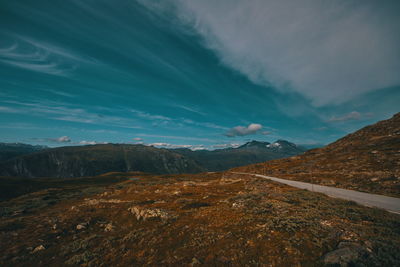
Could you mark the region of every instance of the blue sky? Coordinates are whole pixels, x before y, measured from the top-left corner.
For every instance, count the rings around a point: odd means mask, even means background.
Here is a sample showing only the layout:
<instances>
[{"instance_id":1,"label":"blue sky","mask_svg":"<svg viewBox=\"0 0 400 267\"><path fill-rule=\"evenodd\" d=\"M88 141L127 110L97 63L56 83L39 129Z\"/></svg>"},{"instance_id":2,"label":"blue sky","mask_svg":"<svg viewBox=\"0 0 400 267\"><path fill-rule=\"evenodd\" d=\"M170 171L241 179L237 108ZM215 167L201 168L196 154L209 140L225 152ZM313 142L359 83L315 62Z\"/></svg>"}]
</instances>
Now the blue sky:
<instances>
[{"instance_id":1,"label":"blue sky","mask_svg":"<svg viewBox=\"0 0 400 267\"><path fill-rule=\"evenodd\" d=\"M4 2L0 7L0 142L19 142L54 146L101 143L105 142L158 144L169 147L218 148L252 140L273 141L277 139L284 139L300 144L326 144L364 126L389 117L400 110L400 36L399 3L387 1L383 4L373 1L303 1L232 1L189 1L172 0L164 1L46 0L30 1L17 0Z\"/></svg>"}]
</instances>

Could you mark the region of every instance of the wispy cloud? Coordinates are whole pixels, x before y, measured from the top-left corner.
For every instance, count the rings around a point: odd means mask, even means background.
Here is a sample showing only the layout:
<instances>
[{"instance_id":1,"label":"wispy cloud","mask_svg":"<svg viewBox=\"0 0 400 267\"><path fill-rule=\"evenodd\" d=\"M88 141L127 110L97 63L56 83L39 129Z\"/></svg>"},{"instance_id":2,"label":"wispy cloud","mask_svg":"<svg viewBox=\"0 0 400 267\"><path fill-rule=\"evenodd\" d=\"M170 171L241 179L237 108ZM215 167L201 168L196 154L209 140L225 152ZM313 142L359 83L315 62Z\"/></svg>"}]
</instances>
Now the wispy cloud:
<instances>
[{"instance_id":1,"label":"wispy cloud","mask_svg":"<svg viewBox=\"0 0 400 267\"><path fill-rule=\"evenodd\" d=\"M87 119L74 116L65 116L61 117L55 117L51 119L57 120L73 122L86 123L94 123L94 121L90 119Z\"/></svg>"},{"instance_id":2,"label":"wispy cloud","mask_svg":"<svg viewBox=\"0 0 400 267\"><path fill-rule=\"evenodd\" d=\"M171 118L166 116L160 115L151 114L146 112L140 111L141 110L130 109L130 113L131 112L137 117L138 117L151 120L155 120L170 121L173 119Z\"/></svg>"},{"instance_id":3,"label":"wispy cloud","mask_svg":"<svg viewBox=\"0 0 400 267\"><path fill-rule=\"evenodd\" d=\"M61 76L66 76L76 68L78 63L82 61L82 58L58 47L21 36L13 36L15 41L15 42L7 47L0 48L0 62L16 67L32 71Z\"/></svg>"},{"instance_id":4,"label":"wispy cloud","mask_svg":"<svg viewBox=\"0 0 400 267\"><path fill-rule=\"evenodd\" d=\"M360 120L362 116L361 113L357 112L358 111L354 111L347 114L340 116L334 116L332 117L327 121L332 122L340 122L352 120Z\"/></svg>"},{"instance_id":5,"label":"wispy cloud","mask_svg":"<svg viewBox=\"0 0 400 267\"><path fill-rule=\"evenodd\" d=\"M260 130L262 129L262 125L261 124L251 123L253 124L249 124L247 127L241 126L237 126L231 129L225 133L225 136L230 137L243 136L255 134Z\"/></svg>"},{"instance_id":6,"label":"wispy cloud","mask_svg":"<svg viewBox=\"0 0 400 267\"><path fill-rule=\"evenodd\" d=\"M400 37L399 33L400 17L400 6L397 1L388 1L383 5L377 1L349 1L345 0L329 1L310 0L306 1L278 0L274 1L256 0L220 0L217 4L212 0L172 0L165 4L170 11L170 2L174 3L177 10L177 17L194 28L204 39L209 48L215 51L223 63L239 71L256 83L263 85L273 85L280 90L294 90L312 100L315 105L323 105L343 102L366 92L400 84ZM146 1L140 1L150 8L159 10L163 6L162 2L155 5Z\"/></svg>"},{"instance_id":7,"label":"wispy cloud","mask_svg":"<svg viewBox=\"0 0 400 267\"><path fill-rule=\"evenodd\" d=\"M215 140L207 138L196 137L182 136L161 135L154 134L137 134L138 136L147 137L160 138L173 139L180 140L195 141L212 142L216 141Z\"/></svg>"},{"instance_id":8,"label":"wispy cloud","mask_svg":"<svg viewBox=\"0 0 400 267\"><path fill-rule=\"evenodd\" d=\"M11 100L7 100L2 102L12 104L17 107L18 112L33 115L46 117L48 119L80 123L102 125L131 129L139 129L142 127L137 125L137 121L131 118L108 115L105 115L91 111L87 111L86 109L69 105L61 103L49 101L33 102L23 102ZM92 109L96 111L96 108Z\"/></svg>"},{"instance_id":9,"label":"wispy cloud","mask_svg":"<svg viewBox=\"0 0 400 267\"><path fill-rule=\"evenodd\" d=\"M186 119L182 118L180 121L183 123L191 125L193 125L208 128L216 129L220 129L225 130L229 128L222 126L213 123L207 122L202 122L194 121L190 119Z\"/></svg>"},{"instance_id":10,"label":"wispy cloud","mask_svg":"<svg viewBox=\"0 0 400 267\"><path fill-rule=\"evenodd\" d=\"M0 113L18 113L21 112L17 109L9 107L4 106L0 106Z\"/></svg>"},{"instance_id":11,"label":"wispy cloud","mask_svg":"<svg viewBox=\"0 0 400 267\"><path fill-rule=\"evenodd\" d=\"M175 104L175 105L172 106L175 107L191 112L191 113L195 113L199 115L206 116L206 113L200 111L192 107L187 107L189 106Z\"/></svg>"}]
</instances>

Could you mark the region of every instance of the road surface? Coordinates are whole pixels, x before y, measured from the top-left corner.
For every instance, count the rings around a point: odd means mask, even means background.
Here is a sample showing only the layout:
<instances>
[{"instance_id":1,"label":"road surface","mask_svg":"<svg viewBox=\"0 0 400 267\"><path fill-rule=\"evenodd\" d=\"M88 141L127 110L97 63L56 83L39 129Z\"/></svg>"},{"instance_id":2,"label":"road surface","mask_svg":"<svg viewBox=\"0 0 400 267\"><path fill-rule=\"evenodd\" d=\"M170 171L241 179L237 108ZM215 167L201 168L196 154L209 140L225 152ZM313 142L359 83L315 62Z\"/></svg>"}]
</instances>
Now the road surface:
<instances>
[{"instance_id":1,"label":"road surface","mask_svg":"<svg viewBox=\"0 0 400 267\"><path fill-rule=\"evenodd\" d=\"M338 188L308 183L284 179L273 177L257 174L235 172L233 173L251 175L267 179L292 186L297 188L306 189L310 191L318 192L323 193L331 197L339 198L353 201L359 204L370 207L375 207L384 209L390 212L400 214L400 198L391 197L380 195L361 192L357 191Z\"/></svg>"}]
</instances>

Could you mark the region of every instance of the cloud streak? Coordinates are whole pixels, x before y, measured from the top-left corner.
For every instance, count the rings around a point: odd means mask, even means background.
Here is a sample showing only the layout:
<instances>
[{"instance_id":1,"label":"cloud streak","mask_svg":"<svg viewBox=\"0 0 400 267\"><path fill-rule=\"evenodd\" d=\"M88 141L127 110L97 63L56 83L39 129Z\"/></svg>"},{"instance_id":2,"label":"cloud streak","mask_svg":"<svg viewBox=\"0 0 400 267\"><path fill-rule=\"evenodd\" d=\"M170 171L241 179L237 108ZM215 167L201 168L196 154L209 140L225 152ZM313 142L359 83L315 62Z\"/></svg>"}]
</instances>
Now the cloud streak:
<instances>
[{"instance_id":1,"label":"cloud streak","mask_svg":"<svg viewBox=\"0 0 400 267\"><path fill-rule=\"evenodd\" d=\"M328 120L331 122L340 122L352 120L359 120L361 118L361 114L358 112L354 111L352 112L351 112L342 116L337 117L335 116Z\"/></svg>"},{"instance_id":2,"label":"cloud streak","mask_svg":"<svg viewBox=\"0 0 400 267\"><path fill-rule=\"evenodd\" d=\"M175 5L178 16L185 23L190 24L204 39L208 47L216 52L222 62L245 75L255 83L268 86L272 85L282 91L293 90L310 99L314 105L319 106L343 102L370 91L400 84L400 34L400 15L400 4L396 1L388 1L383 5L378 1L344 0L330 1L308 0L301 1L281 0L266 1L262 0L221 0L217 2L210 0L171 0ZM160 8L161 3L155 7ZM155 9L154 5L148 7Z\"/></svg>"},{"instance_id":3,"label":"cloud streak","mask_svg":"<svg viewBox=\"0 0 400 267\"><path fill-rule=\"evenodd\" d=\"M49 44L42 43L22 36L14 36L15 42L6 47L0 47L0 62L9 65L27 70L60 76L66 76L74 70L75 70L79 62L86 62L83 59L67 51Z\"/></svg>"}]
</instances>

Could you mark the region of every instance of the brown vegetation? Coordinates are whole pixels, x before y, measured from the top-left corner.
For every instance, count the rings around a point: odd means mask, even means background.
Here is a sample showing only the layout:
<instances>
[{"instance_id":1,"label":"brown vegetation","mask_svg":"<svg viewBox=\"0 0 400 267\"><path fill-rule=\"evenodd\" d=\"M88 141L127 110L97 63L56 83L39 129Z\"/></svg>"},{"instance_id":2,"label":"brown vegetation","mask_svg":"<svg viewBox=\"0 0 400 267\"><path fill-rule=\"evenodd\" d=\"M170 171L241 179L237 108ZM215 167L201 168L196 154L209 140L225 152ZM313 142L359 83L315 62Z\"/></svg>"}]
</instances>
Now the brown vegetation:
<instances>
[{"instance_id":1,"label":"brown vegetation","mask_svg":"<svg viewBox=\"0 0 400 267\"><path fill-rule=\"evenodd\" d=\"M71 197L66 189L46 189L1 202L0 245L0 266L129 266L133 265L170 266L220 266L224 265L241 266L265 265L270 266L317 266L325 264L364 264L368 266L394 266L400 264L400 216L380 210L362 207L352 202L334 199L319 194L293 188L250 176L225 173L212 173L193 175L157 176L120 174L129 179L94 192L83 191ZM50 198L63 199L49 204ZM119 176L114 173L107 177Z\"/></svg>"}]
</instances>

